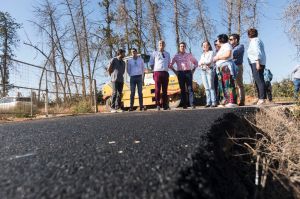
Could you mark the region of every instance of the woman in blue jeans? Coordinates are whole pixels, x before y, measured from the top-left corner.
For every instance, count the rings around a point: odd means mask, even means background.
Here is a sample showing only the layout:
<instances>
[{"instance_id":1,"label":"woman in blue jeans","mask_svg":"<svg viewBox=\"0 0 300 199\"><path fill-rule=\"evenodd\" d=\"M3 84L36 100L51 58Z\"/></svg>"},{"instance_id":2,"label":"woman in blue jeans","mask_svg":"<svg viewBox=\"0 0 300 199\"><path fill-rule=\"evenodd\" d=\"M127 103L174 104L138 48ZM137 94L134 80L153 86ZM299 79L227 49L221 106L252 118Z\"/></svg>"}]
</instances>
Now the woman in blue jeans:
<instances>
[{"instance_id":1,"label":"woman in blue jeans","mask_svg":"<svg viewBox=\"0 0 300 199\"><path fill-rule=\"evenodd\" d=\"M295 67L292 72L292 76L294 85L294 99L297 100L298 100L298 94L300 90L300 65L299 65Z\"/></svg>"},{"instance_id":2,"label":"woman in blue jeans","mask_svg":"<svg viewBox=\"0 0 300 199\"><path fill-rule=\"evenodd\" d=\"M198 63L198 64L201 69L201 75L203 84L205 88L206 98L206 103L205 107L215 107L217 106L216 101L216 94L214 88L214 78L213 61L213 57L214 53L213 53L211 44L207 41L204 41L202 44L203 53L202 54Z\"/></svg>"}]
</instances>

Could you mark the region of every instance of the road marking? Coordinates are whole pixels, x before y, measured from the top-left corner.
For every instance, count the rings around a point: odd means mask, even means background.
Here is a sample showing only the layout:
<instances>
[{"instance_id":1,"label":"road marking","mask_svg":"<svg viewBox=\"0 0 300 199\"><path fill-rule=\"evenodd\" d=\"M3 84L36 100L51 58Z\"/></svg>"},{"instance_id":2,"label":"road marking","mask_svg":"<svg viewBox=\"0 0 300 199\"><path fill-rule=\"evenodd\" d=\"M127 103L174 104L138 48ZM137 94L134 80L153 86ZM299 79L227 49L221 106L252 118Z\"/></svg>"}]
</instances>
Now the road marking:
<instances>
[{"instance_id":1,"label":"road marking","mask_svg":"<svg viewBox=\"0 0 300 199\"><path fill-rule=\"evenodd\" d=\"M9 160L17 159L22 158L23 158L27 157L32 156L37 154L34 152L33 153L29 153L21 155L16 155L12 157L9 158Z\"/></svg>"}]
</instances>

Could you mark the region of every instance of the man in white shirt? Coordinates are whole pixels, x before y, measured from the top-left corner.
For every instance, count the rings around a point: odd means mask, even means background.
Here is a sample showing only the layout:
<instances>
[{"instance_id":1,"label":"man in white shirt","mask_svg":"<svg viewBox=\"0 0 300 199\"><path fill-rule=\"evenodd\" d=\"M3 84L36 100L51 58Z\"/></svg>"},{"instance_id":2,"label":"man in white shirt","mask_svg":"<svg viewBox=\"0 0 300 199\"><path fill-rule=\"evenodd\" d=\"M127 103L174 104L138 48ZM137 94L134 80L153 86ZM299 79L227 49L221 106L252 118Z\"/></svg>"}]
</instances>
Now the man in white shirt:
<instances>
[{"instance_id":1,"label":"man in white shirt","mask_svg":"<svg viewBox=\"0 0 300 199\"><path fill-rule=\"evenodd\" d=\"M165 110L169 109L167 93L169 78L168 68L170 61L170 54L164 50L165 48L165 43L162 39L159 42L159 50L153 52L150 58L150 62L149 62L151 67L154 72L154 75L153 75L155 83L155 98L156 102L157 110L160 110L161 106ZM162 88L162 104L161 102L161 98L160 93Z\"/></svg>"},{"instance_id":2,"label":"man in white shirt","mask_svg":"<svg viewBox=\"0 0 300 199\"><path fill-rule=\"evenodd\" d=\"M144 63L143 59L139 56L137 54L137 50L134 48L132 48L131 51L133 58L128 60L127 67L127 72L130 77L130 88L131 92L130 97L130 107L129 111L133 111L134 100L135 94L135 90L137 86L138 89L139 100L140 110L145 110L145 109L143 105L143 96L142 89L143 83L144 67Z\"/></svg>"}]
</instances>

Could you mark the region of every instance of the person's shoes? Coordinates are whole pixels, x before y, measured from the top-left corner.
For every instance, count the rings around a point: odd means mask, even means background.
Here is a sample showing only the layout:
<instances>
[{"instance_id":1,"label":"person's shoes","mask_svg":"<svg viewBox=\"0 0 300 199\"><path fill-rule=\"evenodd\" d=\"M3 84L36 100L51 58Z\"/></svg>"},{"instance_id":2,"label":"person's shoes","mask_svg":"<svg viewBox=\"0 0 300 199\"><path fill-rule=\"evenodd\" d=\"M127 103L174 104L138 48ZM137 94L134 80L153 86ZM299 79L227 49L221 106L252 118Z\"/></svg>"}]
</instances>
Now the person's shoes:
<instances>
[{"instance_id":1,"label":"person's shoes","mask_svg":"<svg viewBox=\"0 0 300 199\"><path fill-rule=\"evenodd\" d=\"M124 110L122 109L118 109L117 112L120 113L124 112Z\"/></svg>"},{"instance_id":2,"label":"person's shoes","mask_svg":"<svg viewBox=\"0 0 300 199\"><path fill-rule=\"evenodd\" d=\"M226 107L222 104L220 104L216 107L222 108Z\"/></svg>"},{"instance_id":3,"label":"person's shoes","mask_svg":"<svg viewBox=\"0 0 300 199\"><path fill-rule=\"evenodd\" d=\"M131 106L128 110L129 112L134 111L134 110Z\"/></svg>"},{"instance_id":4,"label":"person's shoes","mask_svg":"<svg viewBox=\"0 0 300 199\"><path fill-rule=\"evenodd\" d=\"M265 101L266 104L270 104L271 105L275 103L271 100Z\"/></svg>"},{"instance_id":5,"label":"person's shoes","mask_svg":"<svg viewBox=\"0 0 300 199\"><path fill-rule=\"evenodd\" d=\"M196 107L197 106L193 105L192 104L191 109L196 109Z\"/></svg>"},{"instance_id":6,"label":"person's shoes","mask_svg":"<svg viewBox=\"0 0 300 199\"><path fill-rule=\"evenodd\" d=\"M258 99L256 100L251 104L253 105L257 105L257 104L259 100Z\"/></svg>"},{"instance_id":7,"label":"person's shoes","mask_svg":"<svg viewBox=\"0 0 300 199\"><path fill-rule=\"evenodd\" d=\"M157 106L156 109L158 111L160 111L160 106Z\"/></svg>"},{"instance_id":8,"label":"person's shoes","mask_svg":"<svg viewBox=\"0 0 300 199\"><path fill-rule=\"evenodd\" d=\"M210 107L211 105L210 104L206 104L205 107L206 108Z\"/></svg>"},{"instance_id":9,"label":"person's shoes","mask_svg":"<svg viewBox=\"0 0 300 199\"><path fill-rule=\"evenodd\" d=\"M227 101L226 100L222 100L220 103L220 105L225 105Z\"/></svg>"},{"instance_id":10,"label":"person's shoes","mask_svg":"<svg viewBox=\"0 0 300 199\"><path fill-rule=\"evenodd\" d=\"M217 104L213 103L211 106L212 108L217 107Z\"/></svg>"},{"instance_id":11,"label":"person's shoes","mask_svg":"<svg viewBox=\"0 0 300 199\"><path fill-rule=\"evenodd\" d=\"M162 109L164 110L170 110L170 108L171 107L167 106Z\"/></svg>"},{"instance_id":12,"label":"person's shoes","mask_svg":"<svg viewBox=\"0 0 300 199\"><path fill-rule=\"evenodd\" d=\"M229 103L224 106L227 108L233 108L238 107L238 105L233 103Z\"/></svg>"},{"instance_id":13,"label":"person's shoes","mask_svg":"<svg viewBox=\"0 0 300 199\"><path fill-rule=\"evenodd\" d=\"M141 106L139 110L142 111L146 111L146 108L143 106L142 108Z\"/></svg>"},{"instance_id":14,"label":"person's shoes","mask_svg":"<svg viewBox=\"0 0 300 199\"><path fill-rule=\"evenodd\" d=\"M264 105L265 104L265 100L263 99L259 99L256 105L259 106Z\"/></svg>"},{"instance_id":15,"label":"person's shoes","mask_svg":"<svg viewBox=\"0 0 300 199\"><path fill-rule=\"evenodd\" d=\"M187 108L186 104L184 107L183 105L183 109L187 109Z\"/></svg>"},{"instance_id":16,"label":"person's shoes","mask_svg":"<svg viewBox=\"0 0 300 199\"><path fill-rule=\"evenodd\" d=\"M245 103L243 102L239 102L238 106L245 106Z\"/></svg>"},{"instance_id":17,"label":"person's shoes","mask_svg":"<svg viewBox=\"0 0 300 199\"><path fill-rule=\"evenodd\" d=\"M117 110L116 110L112 108L110 112L113 113L117 113Z\"/></svg>"}]
</instances>

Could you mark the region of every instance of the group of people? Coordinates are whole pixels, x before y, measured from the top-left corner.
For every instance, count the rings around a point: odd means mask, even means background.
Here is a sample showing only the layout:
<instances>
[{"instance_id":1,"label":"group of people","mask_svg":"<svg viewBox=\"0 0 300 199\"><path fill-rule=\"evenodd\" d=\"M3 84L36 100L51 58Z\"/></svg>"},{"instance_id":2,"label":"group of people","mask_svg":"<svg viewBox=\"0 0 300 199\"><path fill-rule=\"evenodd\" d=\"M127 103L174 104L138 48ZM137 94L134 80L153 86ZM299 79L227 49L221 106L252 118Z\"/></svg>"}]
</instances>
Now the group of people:
<instances>
[{"instance_id":1,"label":"group of people","mask_svg":"<svg viewBox=\"0 0 300 199\"><path fill-rule=\"evenodd\" d=\"M221 106L230 107L245 106L245 92L243 84L243 67L244 45L240 43L240 36L237 34L226 35L221 33L214 42L215 50L214 52L209 40L202 43L203 52L198 62L192 53L186 52L186 43L182 41L179 45L179 51L171 58L169 53L165 49L166 43L161 40L158 44L158 49L151 54L149 63L152 70L155 84L155 98L157 111L161 109L169 110L167 92L169 80L169 70L172 70L176 75L178 79L181 92L181 104L184 110L189 106L194 110L195 104L193 86L193 75L196 69L200 67L202 81L205 88L206 98L206 103L205 107L212 107ZM248 36L250 40L249 47L247 51L248 59L257 90L258 94L258 98L257 105L263 105L266 101L268 91L272 88L266 82L264 78L266 75L266 56L263 43L258 37L258 32L255 28L248 29ZM108 69L111 79L113 91L111 108L114 113L121 108L121 98L124 81L123 75L125 72L126 63L122 60L125 56L125 50L119 49L116 57L111 60ZM131 49L132 58L127 61L127 72L130 77L130 87L131 91L130 100L130 106L129 111L133 110L135 90L137 86L139 97L139 104L140 110L145 110L143 103L142 83L145 68L143 59L137 53L137 49ZM272 101L272 95L268 96L269 100ZM238 101L237 92L239 95L239 103Z\"/></svg>"}]
</instances>

